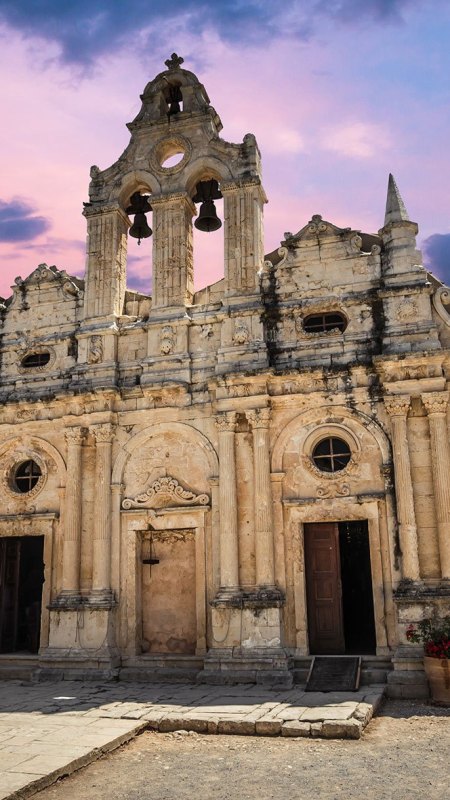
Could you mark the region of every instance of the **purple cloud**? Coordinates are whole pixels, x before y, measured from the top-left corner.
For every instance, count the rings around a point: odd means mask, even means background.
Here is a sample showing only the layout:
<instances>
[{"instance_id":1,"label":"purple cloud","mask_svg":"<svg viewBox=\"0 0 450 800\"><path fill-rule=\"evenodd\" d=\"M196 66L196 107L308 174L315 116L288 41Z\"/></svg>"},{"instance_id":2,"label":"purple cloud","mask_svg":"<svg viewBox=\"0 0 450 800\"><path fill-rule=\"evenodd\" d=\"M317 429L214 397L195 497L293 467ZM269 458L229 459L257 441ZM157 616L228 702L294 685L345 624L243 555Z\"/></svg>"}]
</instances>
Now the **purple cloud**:
<instances>
[{"instance_id":1,"label":"purple cloud","mask_svg":"<svg viewBox=\"0 0 450 800\"><path fill-rule=\"evenodd\" d=\"M154 44L156 30L161 44L161 32L170 37L171 25L176 34L181 31L198 34L208 29L215 29L224 40L231 41L260 42L269 41L279 34L308 41L320 26L317 18L327 18L346 25L358 26L363 19L383 23L400 20L403 11L409 7L420 4L420 0L312 0L308 5L302 0L288 0L280 7L266 0L217 0L213 3L208 0L172 0L170 6L163 0L130 0L125 11L122 3L112 3L108 0L67 0L63 4L58 0L42 0L38 3L31 3L27 0L0 0L0 19L27 36L40 36L61 46L61 60L66 63L89 66L106 53L127 44L148 54L148 43Z\"/></svg>"},{"instance_id":2,"label":"purple cloud","mask_svg":"<svg viewBox=\"0 0 450 800\"><path fill-rule=\"evenodd\" d=\"M444 234L435 233L431 235L424 241L422 246L425 256L425 266L438 276L441 280L450 286L450 233Z\"/></svg>"},{"instance_id":3,"label":"purple cloud","mask_svg":"<svg viewBox=\"0 0 450 800\"><path fill-rule=\"evenodd\" d=\"M0 242L26 242L34 239L48 230L51 226L50 221L44 217L34 215L35 210L30 204L23 200L17 198L7 202L0 199Z\"/></svg>"}]
</instances>

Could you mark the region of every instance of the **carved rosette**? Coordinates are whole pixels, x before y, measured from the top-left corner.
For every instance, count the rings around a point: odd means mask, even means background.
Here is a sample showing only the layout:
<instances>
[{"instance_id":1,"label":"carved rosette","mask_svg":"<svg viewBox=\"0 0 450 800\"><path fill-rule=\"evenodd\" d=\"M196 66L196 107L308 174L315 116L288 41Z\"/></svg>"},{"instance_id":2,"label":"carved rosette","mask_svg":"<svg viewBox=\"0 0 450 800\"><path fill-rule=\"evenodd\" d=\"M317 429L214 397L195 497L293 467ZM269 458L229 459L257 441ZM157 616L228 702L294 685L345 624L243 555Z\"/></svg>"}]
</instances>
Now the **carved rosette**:
<instances>
[{"instance_id":1,"label":"carved rosette","mask_svg":"<svg viewBox=\"0 0 450 800\"><path fill-rule=\"evenodd\" d=\"M264 428L264 429L269 427L271 416L271 408L262 408L260 409L254 409L246 412L246 416L248 421L251 425L252 429Z\"/></svg>"},{"instance_id":2,"label":"carved rosette","mask_svg":"<svg viewBox=\"0 0 450 800\"><path fill-rule=\"evenodd\" d=\"M226 432L235 432L236 428L237 416L236 412L222 412L217 415L215 421L219 433Z\"/></svg>"},{"instance_id":3,"label":"carved rosette","mask_svg":"<svg viewBox=\"0 0 450 800\"><path fill-rule=\"evenodd\" d=\"M122 508L126 510L137 508L174 507L187 506L205 506L209 504L209 496L206 494L196 494L183 488L176 479L170 476L166 476L160 478L153 482L149 488L143 493L134 498L125 498L122 503Z\"/></svg>"},{"instance_id":4,"label":"carved rosette","mask_svg":"<svg viewBox=\"0 0 450 800\"><path fill-rule=\"evenodd\" d=\"M410 397L406 395L393 395L384 398L384 402L387 413L391 417L406 417L408 413L410 405Z\"/></svg>"},{"instance_id":5,"label":"carved rosette","mask_svg":"<svg viewBox=\"0 0 450 800\"><path fill-rule=\"evenodd\" d=\"M427 394L422 394L421 397L422 401L428 416L436 414L442 415L446 415L449 401L449 392L434 392Z\"/></svg>"}]
</instances>

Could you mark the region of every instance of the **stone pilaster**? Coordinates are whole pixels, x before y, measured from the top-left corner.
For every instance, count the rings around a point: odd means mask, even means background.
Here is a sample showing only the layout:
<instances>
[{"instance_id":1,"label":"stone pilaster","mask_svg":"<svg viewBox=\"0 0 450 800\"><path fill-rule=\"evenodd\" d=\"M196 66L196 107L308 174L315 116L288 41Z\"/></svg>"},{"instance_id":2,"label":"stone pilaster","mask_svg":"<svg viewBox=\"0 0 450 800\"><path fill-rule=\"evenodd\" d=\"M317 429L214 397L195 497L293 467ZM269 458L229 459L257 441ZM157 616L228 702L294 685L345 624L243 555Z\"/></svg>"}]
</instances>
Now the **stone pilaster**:
<instances>
[{"instance_id":1,"label":"stone pilaster","mask_svg":"<svg viewBox=\"0 0 450 800\"><path fill-rule=\"evenodd\" d=\"M87 239L87 259L84 315L86 319L121 315L123 311L126 281L127 233L129 225L128 217L118 205L105 206L98 208L93 205L85 208L84 213L87 219L88 226Z\"/></svg>"},{"instance_id":2,"label":"stone pilaster","mask_svg":"<svg viewBox=\"0 0 450 800\"><path fill-rule=\"evenodd\" d=\"M235 449L236 413L232 412L219 413L216 419L219 442L219 495L220 517L220 587L219 594L225 596L239 593L239 568L237 500Z\"/></svg>"},{"instance_id":3,"label":"stone pilaster","mask_svg":"<svg viewBox=\"0 0 450 800\"><path fill-rule=\"evenodd\" d=\"M270 460L269 432L270 416L270 408L263 408L258 410L251 410L246 413L247 418L251 425L253 440L254 511L255 533L256 583L258 587L275 589L274 566L273 513Z\"/></svg>"},{"instance_id":4,"label":"stone pilaster","mask_svg":"<svg viewBox=\"0 0 450 800\"><path fill-rule=\"evenodd\" d=\"M107 603L111 602L112 597L111 588L111 482L112 444L114 429L110 423L93 426L92 431L96 441L95 486L96 498L94 522L93 553L92 595L96 602L103 601Z\"/></svg>"},{"instance_id":5,"label":"stone pilaster","mask_svg":"<svg viewBox=\"0 0 450 800\"><path fill-rule=\"evenodd\" d=\"M63 553L62 590L59 599L67 603L71 601L76 602L80 600L80 566L81 544L82 498L82 447L85 435L85 429L77 427L71 427L64 432L67 444L67 478L65 495Z\"/></svg>"},{"instance_id":6,"label":"stone pilaster","mask_svg":"<svg viewBox=\"0 0 450 800\"><path fill-rule=\"evenodd\" d=\"M393 396L385 398L385 406L391 420L393 456L394 463L396 498L400 545L402 552L402 576L403 580L420 581L420 573L418 551L418 543L411 472L409 450L407 435L407 416L410 404L410 396Z\"/></svg>"},{"instance_id":7,"label":"stone pilaster","mask_svg":"<svg viewBox=\"0 0 450 800\"><path fill-rule=\"evenodd\" d=\"M434 392L427 394L422 394L422 400L428 416L430 433L431 455L434 492L441 568L441 577L445 580L450 580L450 454L449 435L447 423L447 412L449 397L448 392Z\"/></svg>"},{"instance_id":8,"label":"stone pilaster","mask_svg":"<svg viewBox=\"0 0 450 800\"><path fill-rule=\"evenodd\" d=\"M184 306L192 303L194 293L193 272L193 260L192 217L196 212L195 205L187 194L152 197L153 221L154 232L153 239L153 309L171 306Z\"/></svg>"},{"instance_id":9,"label":"stone pilaster","mask_svg":"<svg viewBox=\"0 0 450 800\"><path fill-rule=\"evenodd\" d=\"M257 286L257 274L264 261L263 228L263 206L266 201L266 196L258 179L245 181L221 183L221 189L224 199L225 286L228 295L238 295L255 293Z\"/></svg>"}]
</instances>

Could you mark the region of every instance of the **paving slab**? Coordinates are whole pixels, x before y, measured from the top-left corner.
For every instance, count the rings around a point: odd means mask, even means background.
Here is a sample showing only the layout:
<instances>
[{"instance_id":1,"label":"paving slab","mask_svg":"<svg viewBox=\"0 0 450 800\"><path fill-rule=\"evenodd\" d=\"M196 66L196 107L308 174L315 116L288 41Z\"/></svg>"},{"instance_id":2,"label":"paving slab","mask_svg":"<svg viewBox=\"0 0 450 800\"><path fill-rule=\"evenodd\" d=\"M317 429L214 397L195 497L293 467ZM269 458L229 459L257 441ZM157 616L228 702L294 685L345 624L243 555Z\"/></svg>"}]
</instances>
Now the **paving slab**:
<instances>
[{"instance_id":1,"label":"paving slab","mask_svg":"<svg viewBox=\"0 0 450 800\"><path fill-rule=\"evenodd\" d=\"M220 734L358 739L382 701L385 686L373 685L351 693L307 693L300 687L285 691L263 692L260 687L169 684L135 685L127 683L126 688L117 683L99 684L75 682L35 683L0 682L0 800L22 800L126 742L146 729L164 732L179 730L192 731L203 734Z\"/></svg>"}]
</instances>

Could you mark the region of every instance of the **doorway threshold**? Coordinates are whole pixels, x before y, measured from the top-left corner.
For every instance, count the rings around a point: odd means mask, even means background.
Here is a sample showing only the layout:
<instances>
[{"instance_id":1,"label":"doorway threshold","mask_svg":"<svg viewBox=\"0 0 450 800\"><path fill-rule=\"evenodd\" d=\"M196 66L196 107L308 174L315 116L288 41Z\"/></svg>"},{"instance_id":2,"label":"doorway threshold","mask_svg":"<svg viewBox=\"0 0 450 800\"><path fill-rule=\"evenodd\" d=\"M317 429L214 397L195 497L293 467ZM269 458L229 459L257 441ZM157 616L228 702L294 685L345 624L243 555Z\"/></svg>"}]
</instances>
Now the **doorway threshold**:
<instances>
[{"instance_id":1,"label":"doorway threshold","mask_svg":"<svg viewBox=\"0 0 450 800\"><path fill-rule=\"evenodd\" d=\"M357 691L359 687L361 671L361 656L314 656L311 665L305 689L308 692Z\"/></svg>"}]
</instances>

